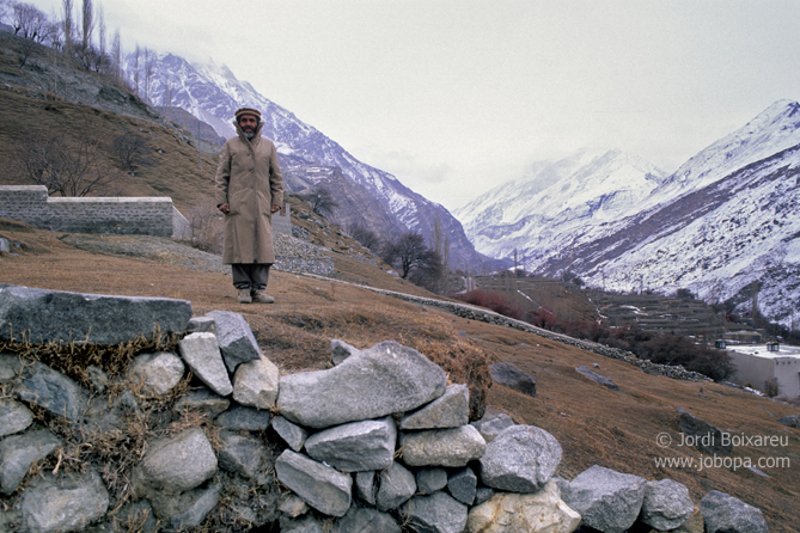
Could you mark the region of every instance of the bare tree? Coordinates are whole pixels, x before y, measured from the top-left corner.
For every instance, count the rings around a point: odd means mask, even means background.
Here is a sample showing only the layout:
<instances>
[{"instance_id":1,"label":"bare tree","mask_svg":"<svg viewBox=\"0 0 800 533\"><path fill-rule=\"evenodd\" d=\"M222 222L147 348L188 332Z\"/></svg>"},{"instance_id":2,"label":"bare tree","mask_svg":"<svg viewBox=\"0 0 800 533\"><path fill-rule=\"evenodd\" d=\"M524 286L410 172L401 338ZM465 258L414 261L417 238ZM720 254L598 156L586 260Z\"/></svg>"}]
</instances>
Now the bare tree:
<instances>
[{"instance_id":1,"label":"bare tree","mask_svg":"<svg viewBox=\"0 0 800 533\"><path fill-rule=\"evenodd\" d=\"M155 61L156 57L154 52L146 47L144 50L144 92L143 97L145 101L150 101L150 90L155 70Z\"/></svg>"},{"instance_id":2,"label":"bare tree","mask_svg":"<svg viewBox=\"0 0 800 533\"><path fill-rule=\"evenodd\" d=\"M152 151L145 139L141 136L131 132L128 132L115 138L112 144L112 150L121 168L134 177L139 167L147 163L147 155Z\"/></svg>"},{"instance_id":3,"label":"bare tree","mask_svg":"<svg viewBox=\"0 0 800 533\"><path fill-rule=\"evenodd\" d=\"M98 30L98 52L100 56L105 56L107 51L106 34L106 26L104 14L104 10L102 5L103 4L99 5L97 10Z\"/></svg>"},{"instance_id":4,"label":"bare tree","mask_svg":"<svg viewBox=\"0 0 800 533\"><path fill-rule=\"evenodd\" d=\"M114 77L117 82L123 82L121 39L119 29L116 29L111 44L111 63Z\"/></svg>"},{"instance_id":5,"label":"bare tree","mask_svg":"<svg viewBox=\"0 0 800 533\"><path fill-rule=\"evenodd\" d=\"M40 43L44 42L48 37L50 29L50 23L46 15L34 6L21 2L12 2L10 5L10 15L9 22L14 31L15 35Z\"/></svg>"},{"instance_id":6,"label":"bare tree","mask_svg":"<svg viewBox=\"0 0 800 533\"><path fill-rule=\"evenodd\" d=\"M427 247L421 234L412 232L406 232L395 241L388 244L384 249L383 258L387 263L399 269L401 278L426 284L439 279L442 270L441 261L439 254Z\"/></svg>"},{"instance_id":7,"label":"bare tree","mask_svg":"<svg viewBox=\"0 0 800 533\"><path fill-rule=\"evenodd\" d=\"M363 224L359 222L351 225L348 229L348 233L361 244L373 252L377 253L380 249L382 244L377 234L368 228Z\"/></svg>"},{"instance_id":8,"label":"bare tree","mask_svg":"<svg viewBox=\"0 0 800 533\"><path fill-rule=\"evenodd\" d=\"M133 64L131 68L132 72L132 76L133 86L134 91L137 95L141 96L140 88L139 84L140 78L140 61L141 49L137 43L134 53L133 60Z\"/></svg>"},{"instance_id":9,"label":"bare tree","mask_svg":"<svg viewBox=\"0 0 800 533\"><path fill-rule=\"evenodd\" d=\"M313 212L323 217L332 213L333 209L338 206L331 193L328 189L320 187L306 194L297 195L302 199L310 203Z\"/></svg>"},{"instance_id":10,"label":"bare tree","mask_svg":"<svg viewBox=\"0 0 800 533\"><path fill-rule=\"evenodd\" d=\"M66 146L61 139L51 138L45 141L37 140L30 140L22 142L21 157L20 158L22 169L33 183L46 186L49 194L59 194L63 196L85 196L107 181L106 175L102 173L99 167L99 157L96 144L84 139L75 147Z\"/></svg>"},{"instance_id":11,"label":"bare tree","mask_svg":"<svg viewBox=\"0 0 800 533\"><path fill-rule=\"evenodd\" d=\"M91 46L92 36L95 22L94 17L93 3L92 0L83 0L81 12L81 51L86 52Z\"/></svg>"},{"instance_id":12,"label":"bare tree","mask_svg":"<svg viewBox=\"0 0 800 533\"><path fill-rule=\"evenodd\" d=\"M63 19L62 23L64 42L64 50L68 56L72 56L74 45L73 2L73 0L62 0Z\"/></svg>"}]
</instances>

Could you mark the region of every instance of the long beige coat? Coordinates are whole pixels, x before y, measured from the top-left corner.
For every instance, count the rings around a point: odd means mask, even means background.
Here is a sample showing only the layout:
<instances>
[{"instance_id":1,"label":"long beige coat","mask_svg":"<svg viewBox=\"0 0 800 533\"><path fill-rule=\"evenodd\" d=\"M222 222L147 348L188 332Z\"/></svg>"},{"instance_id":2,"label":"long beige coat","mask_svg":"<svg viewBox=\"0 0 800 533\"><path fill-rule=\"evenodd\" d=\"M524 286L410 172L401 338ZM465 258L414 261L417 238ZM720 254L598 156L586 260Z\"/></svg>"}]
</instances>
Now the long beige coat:
<instances>
[{"instance_id":1,"label":"long beige coat","mask_svg":"<svg viewBox=\"0 0 800 533\"><path fill-rule=\"evenodd\" d=\"M216 204L229 203L230 211L225 217L223 260L224 264L241 263L275 263L275 256L273 246L271 219L271 208L283 206L283 181L274 144L271 140L259 136L264 123L260 121L254 139L248 140L239 126L235 123L238 136L227 140L221 151L215 177L216 195Z\"/></svg>"}]
</instances>

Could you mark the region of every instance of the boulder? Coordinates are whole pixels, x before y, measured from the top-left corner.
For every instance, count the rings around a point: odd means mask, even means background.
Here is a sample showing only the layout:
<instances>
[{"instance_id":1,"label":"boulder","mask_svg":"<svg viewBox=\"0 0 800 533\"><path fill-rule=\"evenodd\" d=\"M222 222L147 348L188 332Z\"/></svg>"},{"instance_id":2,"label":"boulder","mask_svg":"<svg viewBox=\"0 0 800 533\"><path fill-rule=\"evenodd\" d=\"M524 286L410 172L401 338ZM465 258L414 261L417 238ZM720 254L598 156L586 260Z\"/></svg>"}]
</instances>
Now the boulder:
<instances>
[{"instance_id":1,"label":"boulder","mask_svg":"<svg viewBox=\"0 0 800 533\"><path fill-rule=\"evenodd\" d=\"M95 471L82 475L68 475L61 477L48 476L25 491L21 500L23 520L27 531L44 532L69 531L81 531L93 522L103 517L108 509L109 503L109 494L100 477Z\"/></svg>"},{"instance_id":2,"label":"boulder","mask_svg":"<svg viewBox=\"0 0 800 533\"><path fill-rule=\"evenodd\" d=\"M217 458L210 443L201 428L191 428L171 437L156 441L150 445L140 464L134 469L133 484L137 495L159 498L193 489L212 477L216 473L218 465Z\"/></svg>"},{"instance_id":3,"label":"boulder","mask_svg":"<svg viewBox=\"0 0 800 533\"><path fill-rule=\"evenodd\" d=\"M417 486L417 492L422 495L431 494L447 487L448 477L447 471L443 468L434 467L432 468L424 468L417 471L415 478Z\"/></svg>"},{"instance_id":4,"label":"boulder","mask_svg":"<svg viewBox=\"0 0 800 533\"><path fill-rule=\"evenodd\" d=\"M240 475L246 478L255 478L259 470L268 458L269 452L260 439L228 431L222 431L220 435L221 445L219 451L218 460L220 468Z\"/></svg>"},{"instance_id":5,"label":"boulder","mask_svg":"<svg viewBox=\"0 0 800 533\"><path fill-rule=\"evenodd\" d=\"M205 332L188 334L179 342L179 351L184 360L196 376L213 391L221 396L228 396L234 391L214 334Z\"/></svg>"},{"instance_id":6,"label":"boulder","mask_svg":"<svg viewBox=\"0 0 800 533\"><path fill-rule=\"evenodd\" d=\"M294 451L299 452L303 447L308 436L308 432L300 426L292 422L281 416L277 416L272 419L272 428L286 443Z\"/></svg>"},{"instance_id":7,"label":"boulder","mask_svg":"<svg viewBox=\"0 0 800 533\"><path fill-rule=\"evenodd\" d=\"M0 437L2 437L23 431L29 427L33 421L33 414L26 406L16 401L9 399L2 399L0 402Z\"/></svg>"},{"instance_id":8,"label":"boulder","mask_svg":"<svg viewBox=\"0 0 800 533\"><path fill-rule=\"evenodd\" d=\"M515 425L511 417L504 413L496 413L487 415L472 423L485 439L488 444L501 432L505 429L514 425Z\"/></svg>"},{"instance_id":9,"label":"boulder","mask_svg":"<svg viewBox=\"0 0 800 533\"><path fill-rule=\"evenodd\" d=\"M678 528L690 518L695 508L687 487L681 483L668 479L664 479L657 481L648 481L645 486L645 491L640 520L646 524L658 530L669 530Z\"/></svg>"},{"instance_id":10,"label":"boulder","mask_svg":"<svg viewBox=\"0 0 800 533\"><path fill-rule=\"evenodd\" d=\"M576 529L581 521L581 516L561 499L556 483L551 480L542 490L535 494L497 493L483 503L471 509L468 516L468 531L486 533L510 533L527 532L548 533L570 533Z\"/></svg>"},{"instance_id":11,"label":"boulder","mask_svg":"<svg viewBox=\"0 0 800 533\"><path fill-rule=\"evenodd\" d=\"M477 477L471 468L465 467L451 473L447 482L447 488L449 493L457 500L467 505L472 505L475 499L477 491Z\"/></svg>"},{"instance_id":12,"label":"boulder","mask_svg":"<svg viewBox=\"0 0 800 533\"><path fill-rule=\"evenodd\" d=\"M468 386L461 384L455 384L448 386L443 395L418 410L403 417L400 422L399 427L405 430L452 428L466 425L469 421L469 395Z\"/></svg>"},{"instance_id":13,"label":"boulder","mask_svg":"<svg viewBox=\"0 0 800 533\"><path fill-rule=\"evenodd\" d=\"M607 533L623 533L633 525L640 513L644 497L645 480L640 477L615 471L598 465L594 465L580 474L568 484L562 496L566 504L581 515L583 524Z\"/></svg>"},{"instance_id":14,"label":"boulder","mask_svg":"<svg viewBox=\"0 0 800 533\"><path fill-rule=\"evenodd\" d=\"M392 465L397 439L396 425L390 416L379 420L371 420L349 423L320 431L308 437L305 443L306 453L312 458L330 465L343 472L352 472L384 469Z\"/></svg>"},{"instance_id":15,"label":"boulder","mask_svg":"<svg viewBox=\"0 0 800 533\"><path fill-rule=\"evenodd\" d=\"M789 415L783 417L778 420L779 423L787 426L796 428L800 428L800 415Z\"/></svg>"},{"instance_id":16,"label":"boulder","mask_svg":"<svg viewBox=\"0 0 800 533\"><path fill-rule=\"evenodd\" d=\"M41 363L35 362L30 365L26 365L22 371L22 378L15 390L18 397L27 403L37 405L55 415L63 417L73 422L79 420L87 406L87 396L84 390L71 379Z\"/></svg>"},{"instance_id":17,"label":"boulder","mask_svg":"<svg viewBox=\"0 0 800 533\"><path fill-rule=\"evenodd\" d=\"M394 413L412 410L442 395L445 391L446 379L444 371L417 351L394 342L385 342L352 355L331 369L301 373L285 376L281 380L277 405L280 413L287 418L302 425L315 428L322 428L353 421L378 418ZM345 390L349 401L341 401Z\"/></svg>"},{"instance_id":18,"label":"boulder","mask_svg":"<svg viewBox=\"0 0 800 533\"><path fill-rule=\"evenodd\" d=\"M14 492L22 481L32 465L36 462L46 457L62 445L62 440L47 430L37 430L7 437L0 442L0 490L4 494L10 494Z\"/></svg>"},{"instance_id":19,"label":"boulder","mask_svg":"<svg viewBox=\"0 0 800 533\"><path fill-rule=\"evenodd\" d=\"M427 496L417 496L409 500L402 508L402 514L412 530L429 533L462 533L467 525L468 507L443 492L438 492Z\"/></svg>"},{"instance_id":20,"label":"boulder","mask_svg":"<svg viewBox=\"0 0 800 533\"><path fill-rule=\"evenodd\" d=\"M435 430L430 430L401 434L401 445L403 461L410 466L434 466L457 467L465 466L468 462L481 457L486 449L486 443L478 431L472 425L466 425L458 428Z\"/></svg>"},{"instance_id":21,"label":"boulder","mask_svg":"<svg viewBox=\"0 0 800 533\"><path fill-rule=\"evenodd\" d=\"M134 339L154 340L157 334L182 333L186 331L192 314L190 301L149 297L133 297L90 294L13 286L0 287L0 340L11 340L11 331L17 341L24 335L27 341L35 344L75 342L102 345L115 345L129 342Z\"/></svg>"},{"instance_id":22,"label":"boulder","mask_svg":"<svg viewBox=\"0 0 800 533\"><path fill-rule=\"evenodd\" d=\"M374 509L357 507L353 506L345 516L335 522L332 529L332 533L401 533L401 528L393 518L388 514Z\"/></svg>"},{"instance_id":23,"label":"boulder","mask_svg":"<svg viewBox=\"0 0 800 533\"><path fill-rule=\"evenodd\" d=\"M575 368L577 372L590 380L607 388L615 391L619 390L619 386L611 379L595 371L584 365Z\"/></svg>"},{"instance_id":24,"label":"boulder","mask_svg":"<svg viewBox=\"0 0 800 533\"><path fill-rule=\"evenodd\" d=\"M507 362L501 362L490 365L490 374L493 381L501 385L506 386L524 394L534 397L536 396L536 383L535 379L512 364Z\"/></svg>"},{"instance_id":25,"label":"boulder","mask_svg":"<svg viewBox=\"0 0 800 533\"><path fill-rule=\"evenodd\" d=\"M732 447L731 443L723 440L723 433L721 430L707 422L696 417L686 410L679 407L677 410L679 414L678 426L683 434L683 441L689 440L699 450L710 454L723 455L730 455L732 451Z\"/></svg>"},{"instance_id":26,"label":"boulder","mask_svg":"<svg viewBox=\"0 0 800 533\"><path fill-rule=\"evenodd\" d=\"M352 488L352 479L350 475L342 473L330 467L290 450L286 450L275 460L275 470L279 481L306 501L310 506L324 514L332 516L344 516L350 508Z\"/></svg>"},{"instance_id":27,"label":"boulder","mask_svg":"<svg viewBox=\"0 0 800 533\"><path fill-rule=\"evenodd\" d=\"M225 363L229 371L232 375L240 363L257 360L261 357L260 349L249 325L243 316L239 313L224 311L211 311L206 316L214 320L217 341Z\"/></svg>"},{"instance_id":28,"label":"boulder","mask_svg":"<svg viewBox=\"0 0 800 533\"><path fill-rule=\"evenodd\" d=\"M278 393L279 373L278 367L266 357L260 355L259 359L253 360L239 364L234 376L233 399L242 405L268 410L274 407Z\"/></svg>"},{"instance_id":29,"label":"boulder","mask_svg":"<svg viewBox=\"0 0 800 533\"><path fill-rule=\"evenodd\" d=\"M480 459L481 479L486 486L505 491L529 493L538 491L554 474L561 460L562 450L557 440L548 432L535 426L527 425L516 425L505 429L486 447L486 451Z\"/></svg>"},{"instance_id":30,"label":"boulder","mask_svg":"<svg viewBox=\"0 0 800 533\"><path fill-rule=\"evenodd\" d=\"M134 383L142 385L144 392L158 396L166 394L178 385L183 377L185 369L184 363L177 355L167 352L141 354L135 358L129 370L129 379Z\"/></svg>"},{"instance_id":31,"label":"boulder","mask_svg":"<svg viewBox=\"0 0 800 533\"><path fill-rule=\"evenodd\" d=\"M268 411L260 410L254 408L238 406L235 406L216 417L215 424L222 429L238 431L264 431L269 427L270 421L270 415Z\"/></svg>"},{"instance_id":32,"label":"boulder","mask_svg":"<svg viewBox=\"0 0 800 533\"><path fill-rule=\"evenodd\" d=\"M723 492L712 490L701 499L700 508L704 520L706 533L767 533L768 527L760 509L750 505L737 498Z\"/></svg>"},{"instance_id":33,"label":"boulder","mask_svg":"<svg viewBox=\"0 0 800 533\"><path fill-rule=\"evenodd\" d=\"M207 487L200 487L169 498L152 498L151 502L157 516L162 520L169 524L171 531L185 531L197 528L202 524L206 517L216 506L220 497L220 485L212 484Z\"/></svg>"},{"instance_id":34,"label":"boulder","mask_svg":"<svg viewBox=\"0 0 800 533\"><path fill-rule=\"evenodd\" d=\"M417 488L413 474L407 469L397 462L393 462L390 467L381 472L379 478L379 487L376 494L376 505L380 511L387 511L395 509L405 502L415 494Z\"/></svg>"}]
</instances>

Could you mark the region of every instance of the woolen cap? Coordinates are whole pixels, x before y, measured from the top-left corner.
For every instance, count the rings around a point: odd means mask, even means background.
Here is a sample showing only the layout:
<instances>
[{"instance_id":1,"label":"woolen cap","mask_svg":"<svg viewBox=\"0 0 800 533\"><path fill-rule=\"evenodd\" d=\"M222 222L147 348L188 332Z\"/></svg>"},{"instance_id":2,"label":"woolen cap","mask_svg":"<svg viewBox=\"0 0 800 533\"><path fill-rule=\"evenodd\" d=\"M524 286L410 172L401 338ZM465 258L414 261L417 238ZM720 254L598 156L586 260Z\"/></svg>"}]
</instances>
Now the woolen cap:
<instances>
[{"instance_id":1,"label":"woolen cap","mask_svg":"<svg viewBox=\"0 0 800 533\"><path fill-rule=\"evenodd\" d=\"M256 117L260 122L261 118L261 112L253 108L243 107L236 110L235 115L237 122L242 115L251 115Z\"/></svg>"}]
</instances>

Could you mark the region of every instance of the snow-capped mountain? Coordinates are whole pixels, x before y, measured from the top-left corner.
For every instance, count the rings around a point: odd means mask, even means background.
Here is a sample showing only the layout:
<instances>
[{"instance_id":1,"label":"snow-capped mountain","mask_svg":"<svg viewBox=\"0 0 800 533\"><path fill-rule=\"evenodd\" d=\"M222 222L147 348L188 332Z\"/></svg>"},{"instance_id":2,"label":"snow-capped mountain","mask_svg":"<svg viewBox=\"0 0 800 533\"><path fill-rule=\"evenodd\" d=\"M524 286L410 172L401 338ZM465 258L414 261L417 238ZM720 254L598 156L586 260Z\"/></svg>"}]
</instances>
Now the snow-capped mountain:
<instances>
[{"instance_id":1,"label":"snow-capped mountain","mask_svg":"<svg viewBox=\"0 0 800 533\"><path fill-rule=\"evenodd\" d=\"M539 270L550 258L560 256L564 250L580 242L587 242L610 231L618 221L637 212L640 202L666 178L665 174L650 163L617 150L584 149L569 157L553 162L539 162L530 166L524 177L496 187L455 212L479 251L494 257L509 257L516 252L519 263L529 270Z\"/></svg>"},{"instance_id":2,"label":"snow-capped mountain","mask_svg":"<svg viewBox=\"0 0 800 533\"><path fill-rule=\"evenodd\" d=\"M326 188L332 193L337 204L331 216L332 220L346 229L360 223L383 237L390 237L409 230L422 233L431 246L434 241L435 226L440 225L442 234L449 244L449 267L464 268L490 259L477 253L467 237L460 223L441 205L430 201L406 187L393 175L359 161L338 144L285 109L263 96L248 82L239 80L227 67L213 64L195 64L173 54L151 55L146 59L131 54L126 57L126 76L139 92L155 105L180 107L211 126L225 138L233 135L232 117L237 108L246 105L261 109L264 119L263 134L274 140L280 155L288 189L294 193L314 188Z\"/></svg>"},{"instance_id":3,"label":"snow-capped mountain","mask_svg":"<svg viewBox=\"0 0 800 533\"><path fill-rule=\"evenodd\" d=\"M776 102L744 126L707 147L666 177L640 162L616 167L621 176L606 172L597 157L584 166L585 152L552 165L538 163L524 179L498 188L456 212L483 253L508 253L508 248L518 248L528 269L551 275L572 271L593 286L628 291L650 290L667 294L684 287L709 302L734 300L742 311L749 311L755 289L760 312L771 319L790 326L800 301L800 103L785 100Z\"/></svg>"}]
</instances>

